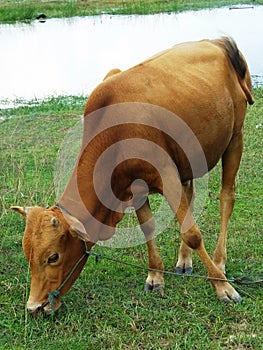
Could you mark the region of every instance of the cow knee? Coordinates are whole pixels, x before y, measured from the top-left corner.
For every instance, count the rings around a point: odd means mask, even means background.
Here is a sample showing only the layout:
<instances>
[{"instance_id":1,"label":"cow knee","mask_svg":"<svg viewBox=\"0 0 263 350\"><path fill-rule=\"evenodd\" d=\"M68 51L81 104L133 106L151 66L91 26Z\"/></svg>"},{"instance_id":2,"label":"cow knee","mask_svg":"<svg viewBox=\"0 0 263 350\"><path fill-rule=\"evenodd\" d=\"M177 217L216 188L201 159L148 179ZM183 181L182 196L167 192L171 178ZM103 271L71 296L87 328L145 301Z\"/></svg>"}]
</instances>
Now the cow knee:
<instances>
[{"instance_id":1,"label":"cow knee","mask_svg":"<svg viewBox=\"0 0 263 350\"><path fill-rule=\"evenodd\" d=\"M191 248L194 249L198 249L196 248L200 247L202 240L202 236L199 230L196 226L195 226L186 232L182 234L182 238L185 243Z\"/></svg>"}]
</instances>

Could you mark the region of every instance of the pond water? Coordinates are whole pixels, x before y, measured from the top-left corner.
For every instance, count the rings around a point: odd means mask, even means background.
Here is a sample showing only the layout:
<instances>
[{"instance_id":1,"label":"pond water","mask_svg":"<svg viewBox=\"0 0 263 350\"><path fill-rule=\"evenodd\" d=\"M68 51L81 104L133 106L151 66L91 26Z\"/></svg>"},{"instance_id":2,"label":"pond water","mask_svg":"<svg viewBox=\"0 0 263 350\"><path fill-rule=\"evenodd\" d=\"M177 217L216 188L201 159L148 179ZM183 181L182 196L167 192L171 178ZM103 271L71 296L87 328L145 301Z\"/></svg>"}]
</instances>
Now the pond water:
<instances>
[{"instance_id":1,"label":"pond water","mask_svg":"<svg viewBox=\"0 0 263 350\"><path fill-rule=\"evenodd\" d=\"M88 95L92 90L103 78L111 68L117 67L123 70L179 42L207 38L213 38L224 35L231 35L237 42L240 49L247 58L252 75L263 76L263 5L251 8L231 10L227 8L170 14L119 16L104 15L97 17L76 17L72 19L50 19L43 23L36 21L30 24L0 25L0 101L7 99L11 101L19 98L28 100L35 98L40 99L53 95L69 94L76 95Z\"/></svg>"}]
</instances>

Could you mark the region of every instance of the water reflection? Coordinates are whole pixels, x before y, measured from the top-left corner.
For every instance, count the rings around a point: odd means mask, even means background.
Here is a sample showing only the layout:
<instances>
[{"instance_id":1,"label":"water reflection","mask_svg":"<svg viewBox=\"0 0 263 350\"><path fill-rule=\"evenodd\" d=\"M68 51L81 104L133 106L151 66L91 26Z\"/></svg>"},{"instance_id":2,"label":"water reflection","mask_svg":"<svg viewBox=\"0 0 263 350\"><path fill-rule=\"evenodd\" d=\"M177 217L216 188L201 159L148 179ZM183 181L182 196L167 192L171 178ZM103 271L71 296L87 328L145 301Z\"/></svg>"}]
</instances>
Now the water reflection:
<instances>
[{"instance_id":1,"label":"water reflection","mask_svg":"<svg viewBox=\"0 0 263 350\"><path fill-rule=\"evenodd\" d=\"M179 42L207 38L213 38L223 35L232 35L248 61L252 75L263 75L263 41L262 37L263 27L263 5L255 8L230 10L228 8L176 14L165 14L141 16L108 16L76 18L69 20L51 19L44 23L36 21L31 24L0 25L0 100L20 98L28 99L37 98L43 98L51 95L70 94L81 94L88 95L91 91L103 78L107 71L114 67L125 69L158 52Z\"/></svg>"}]
</instances>

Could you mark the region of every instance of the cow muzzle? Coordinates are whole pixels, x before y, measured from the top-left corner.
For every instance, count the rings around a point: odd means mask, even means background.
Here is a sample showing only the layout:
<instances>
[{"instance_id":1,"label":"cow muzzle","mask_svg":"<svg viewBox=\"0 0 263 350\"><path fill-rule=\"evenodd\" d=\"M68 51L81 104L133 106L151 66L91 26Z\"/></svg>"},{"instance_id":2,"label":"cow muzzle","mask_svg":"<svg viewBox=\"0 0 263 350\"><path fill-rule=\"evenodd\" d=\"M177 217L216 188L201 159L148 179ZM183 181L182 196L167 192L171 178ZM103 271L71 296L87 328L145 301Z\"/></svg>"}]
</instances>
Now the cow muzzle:
<instances>
[{"instance_id":1,"label":"cow muzzle","mask_svg":"<svg viewBox=\"0 0 263 350\"><path fill-rule=\"evenodd\" d=\"M35 302L32 297L29 297L27 304L27 309L31 315L35 317L41 313L44 313L45 315L49 315L53 314L56 310L58 310L61 305L61 301L60 298L57 298L52 301L52 308L49 301L50 300L48 300L43 303Z\"/></svg>"}]
</instances>

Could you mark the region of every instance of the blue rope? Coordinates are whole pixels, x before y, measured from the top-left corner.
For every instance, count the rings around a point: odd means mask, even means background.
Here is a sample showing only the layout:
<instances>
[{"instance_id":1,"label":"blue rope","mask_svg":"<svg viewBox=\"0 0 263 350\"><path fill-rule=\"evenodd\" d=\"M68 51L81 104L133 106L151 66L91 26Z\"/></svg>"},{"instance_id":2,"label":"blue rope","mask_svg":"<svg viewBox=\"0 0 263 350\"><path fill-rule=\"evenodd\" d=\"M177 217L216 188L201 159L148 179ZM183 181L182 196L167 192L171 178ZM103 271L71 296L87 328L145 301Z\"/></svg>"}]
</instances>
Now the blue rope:
<instances>
[{"instance_id":1,"label":"blue rope","mask_svg":"<svg viewBox=\"0 0 263 350\"><path fill-rule=\"evenodd\" d=\"M60 292L59 290L55 290L53 291L48 293L48 301L50 305L50 313L53 318L55 311L54 306L55 300L60 296Z\"/></svg>"}]
</instances>

